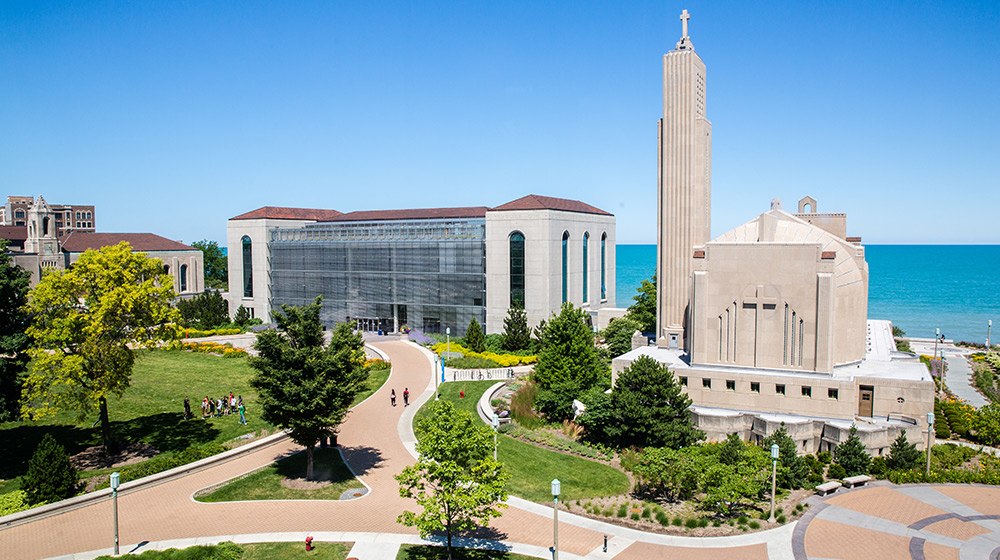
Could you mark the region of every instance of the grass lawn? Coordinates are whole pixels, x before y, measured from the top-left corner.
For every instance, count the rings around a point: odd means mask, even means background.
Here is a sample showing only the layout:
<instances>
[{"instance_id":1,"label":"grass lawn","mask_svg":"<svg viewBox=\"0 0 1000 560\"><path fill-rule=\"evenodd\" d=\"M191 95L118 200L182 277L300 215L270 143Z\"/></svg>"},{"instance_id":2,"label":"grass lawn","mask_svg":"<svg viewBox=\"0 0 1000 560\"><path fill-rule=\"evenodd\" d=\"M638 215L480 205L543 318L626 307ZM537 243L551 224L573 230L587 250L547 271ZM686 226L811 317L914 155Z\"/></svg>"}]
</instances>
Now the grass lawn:
<instances>
[{"instance_id":1,"label":"grass lawn","mask_svg":"<svg viewBox=\"0 0 1000 560\"><path fill-rule=\"evenodd\" d=\"M149 550L133 556L145 560L211 560L217 558L237 558L241 560L297 560L301 559L320 560L345 560L351 548L351 543L338 543L314 542L312 551L306 552L304 542L273 542L236 545L231 543L211 546L195 546L183 549ZM115 560L111 555L100 556L97 560ZM242 549L241 555L235 549Z\"/></svg>"},{"instance_id":2,"label":"grass lawn","mask_svg":"<svg viewBox=\"0 0 1000 560\"><path fill-rule=\"evenodd\" d=\"M508 493L533 501L542 502L551 501L551 479L560 478L563 500L585 499L622 494L630 490L628 478L624 473L612 467L586 459L553 451L516 440L506 435L500 435L498 441L498 458L513 475L508 484ZM480 396L497 381L448 382L440 386L441 398L452 401L456 407L476 415L475 407ZM417 418L427 414L426 404L417 414ZM465 392L464 398L458 397L461 391Z\"/></svg>"},{"instance_id":3,"label":"grass lawn","mask_svg":"<svg viewBox=\"0 0 1000 560\"><path fill-rule=\"evenodd\" d=\"M332 485L314 490L298 490L285 487L281 483L282 479L295 476L305 471L307 456L304 451L281 460L261 471L243 479L235 481L206 496L198 497L199 502L217 502L255 500L292 500L301 499L338 500L345 491L351 488L360 488L364 485L355 478L342 460L337 450L332 448L316 448L314 454L315 458L314 471L332 471Z\"/></svg>"},{"instance_id":4,"label":"grass lawn","mask_svg":"<svg viewBox=\"0 0 1000 560\"><path fill-rule=\"evenodd\" d=\"M430 560L447 559L447 548L443 546L431 546L402 544L395 560ZM454 548L452 557L456 560L492 560L496 559L509 560L535 560L530 557L503 551L481 550L458 548Z\"/></svg>"},{"instance_id":5,"label":"grass lawn","mask_svg":"<svg viewBox=\"0 0 1000 560\"><path fill-rule=\"evenodd\" d=\"M385 370L371 371L369 377L366 388L357 395L352 403L352 407L357 405L379 390L389 377L391 370L387 369Z\"/></svg>"},{"instance_id":6,"label":"grass lawn","mask_svg":"<svg viewBox=\"0 0 1000 560\"><path fill-rule=\"evenodd\" d=\"M191 445L213 441L222 442L262 429L273 430L273 426L261 420L255 392L248 384L253 373L245 358L224 358L208 354L170 350L138 351L130 386L121 399L109 398L109 412L114 438L124 442L147 442L162 453L171 453L183 450ZM44 433L50 433L72 454L101 442L97 411L87 415L82 422L77 422L75 411L61 411L54 416L37 421L11 422L0 424L0 439L3 443L3 459L0 463L0 493L16 490L20 485L19 476L26 472L28 461ZM231 392L244 397L248 426L238 424L238 414L201 420L200 402L206 395L215 399ZM371 372L368 394L374 393L388 378L389 370ZM189 397L195 420L183 421L183 399ZM364 399L365 395L359 395L354 404Z\"/></svg>"}]
</instances>

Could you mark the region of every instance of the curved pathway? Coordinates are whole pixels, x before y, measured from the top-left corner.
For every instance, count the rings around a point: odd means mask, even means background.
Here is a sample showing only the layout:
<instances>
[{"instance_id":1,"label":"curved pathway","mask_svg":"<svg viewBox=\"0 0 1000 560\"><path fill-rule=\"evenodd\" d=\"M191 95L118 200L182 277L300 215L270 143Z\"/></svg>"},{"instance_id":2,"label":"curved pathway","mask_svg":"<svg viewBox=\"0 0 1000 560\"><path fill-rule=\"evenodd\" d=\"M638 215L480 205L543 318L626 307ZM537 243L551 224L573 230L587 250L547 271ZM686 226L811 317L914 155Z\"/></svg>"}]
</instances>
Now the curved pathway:
<instances>
[{"instance_id":1,"label":"curved pathway","mask_svg":"<svg viewBox=\"0 0 1000 560\"><path fill-rule=\"evenodd\" d=\"M421 542L414 529L395 523L402 509L416 509L413 501L400 498L394 476L413 460L412 414L433 394L431 361L424 350L406 342L380 342L373 345L390 356L394 368L388 381L378 392L351 412L341 430L340 443L347 462L373 491L362 498L349 501L275 501L200 503L190 497L196 491L269 463L301 448L287 440L174 480L119 495L120 534L123 553L145 542L138 550L232 540L243 543L273 540L298 541L308 533L320 540L331 539L363 543ZM1000 488L926 487L925 493L936 491L948 496L962 494L965 509L938 508L918 518L896 521L893 507L878 509L889 491L903 495L921 487L894 489L878 486L841 493L822 501L801 522L765 532L718 538L694 538L647 533L561 512L559 532L561 558L611 558L622 559L671 558L784 559L827 558L853 558L855 548L869 558L936 558L940 548L958 543L958 535L970 535L971 550L985 550L983 543L1000 534L991 528L992 519L974 517L1000 514L1000 497ZM26 559L68 556L85 551L106 550L112 541L111 502L107 501L0 531L0 557ZM552 537L552 509L512 497L503 516L492 522L490 534L519 553L546 558ZM915 545L910 541L903 556L897 542L877 531L901 528L923 534L922 556L909 554ZM409 407L390 407L388 393L393 388L399 396L406 387L415 398ZM944 539L931 536L937 528L959 524L964 528ZM463 545L497 546L496 542L467 540ZM601 550L605 534L609 536L607 554ZM853 511L865 517L837 514L841 510ZM911 514L916 511L909 502L901 505ZM854 537L874 531L878 538ZM92 559L94 551L74 556ZM939 518L950 512L962 517Z\"/></svg>"}]
</instances>

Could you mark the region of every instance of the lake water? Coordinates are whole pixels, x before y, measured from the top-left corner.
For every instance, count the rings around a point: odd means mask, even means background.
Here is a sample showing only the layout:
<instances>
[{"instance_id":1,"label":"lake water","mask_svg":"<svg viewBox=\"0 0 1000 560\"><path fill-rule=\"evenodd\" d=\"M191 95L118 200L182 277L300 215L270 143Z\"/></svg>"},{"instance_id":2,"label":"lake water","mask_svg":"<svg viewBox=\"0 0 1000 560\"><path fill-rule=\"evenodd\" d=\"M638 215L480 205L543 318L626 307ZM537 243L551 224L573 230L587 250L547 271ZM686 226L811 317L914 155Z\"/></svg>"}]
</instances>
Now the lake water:
<instances>
[{"instance_id":1,"label":"lake water","mask_svg":"<svg viewBox=\"0 0 1000 560\"><path fill-rule=\"evenodd\" d=\"M890 320L912 337L932 338L937 327L948 338L957 341L986 342L988 320L1000 320L1000 245L866 245L866 257L869 267L869 318ZM629 307L641 281L652 276L656 262L656 245L617 245L616 250L616 306ZM992 342L1000 341L1000 333L993 333Z\"/></svg>"}]
</instances>

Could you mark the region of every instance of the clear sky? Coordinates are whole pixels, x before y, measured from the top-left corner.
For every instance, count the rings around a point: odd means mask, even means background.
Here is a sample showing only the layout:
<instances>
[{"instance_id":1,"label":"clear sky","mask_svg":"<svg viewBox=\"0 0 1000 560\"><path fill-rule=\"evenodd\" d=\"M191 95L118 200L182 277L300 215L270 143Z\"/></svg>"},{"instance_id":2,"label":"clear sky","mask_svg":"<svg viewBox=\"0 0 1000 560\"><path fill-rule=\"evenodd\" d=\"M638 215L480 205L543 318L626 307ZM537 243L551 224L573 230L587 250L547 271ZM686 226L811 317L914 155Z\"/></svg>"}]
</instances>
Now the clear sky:
<instances>
[{"instance_id":1,"label":"clear sky","mask_svg":"<svg viewBox=\"0 0 1000 560\"><path fill-rule=\"evenodd\" d=\"M581 200L616 214L619 243L655 243L656 123L662 112L662 57L680 38L680 10L689 9L692 44L707 65L707 114L713 125L713 234L719 234L764 212L775 196L790 210L805 194L817 198L820 211L847 211L849 235L862 235L866 243L1000 243L997 215L1000 202L1000 2L675 2L653 1L259 2L4 2L0 13L0 195L41 195L54 204L96 204L99 231L152 232L189 243L206 237L225 244L225 222L230 217L266 205L351 210L496 205L533 193Z\"/></svg>"}]
</instances>

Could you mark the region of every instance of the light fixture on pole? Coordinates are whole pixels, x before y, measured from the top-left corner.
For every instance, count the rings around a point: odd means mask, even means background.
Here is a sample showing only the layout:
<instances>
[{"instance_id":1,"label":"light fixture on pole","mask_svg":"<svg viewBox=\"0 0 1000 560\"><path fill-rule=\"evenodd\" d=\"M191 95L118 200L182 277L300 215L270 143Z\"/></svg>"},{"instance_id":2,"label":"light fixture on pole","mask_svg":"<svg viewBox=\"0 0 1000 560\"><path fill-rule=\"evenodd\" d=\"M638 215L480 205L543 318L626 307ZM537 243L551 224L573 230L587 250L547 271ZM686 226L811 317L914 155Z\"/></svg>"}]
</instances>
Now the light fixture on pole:
<instances>
[{"instance_id":1,"label":"light fixture on pole","mask_svg":"<svg viewBox=\"0 0 1000 560\"><path fill-rule=\"evenodd\" d=\"M940 337L940 328L935 328L935 343L933 357L935 361L938 359L938 344ZM933 366L937 372L939 376L942 374L941 369L941 365L942 364L938 363Z\"/></svg>"},{"instance_id":2,"label":"light fixture on pole","mask_svg":"<svg viewBox=\"0 0 1000 560\"><path fill-rule=\"evenodd\" d=\"M499 416L495 411L492 416L492 426L494 430L494 461L497 461L497 437L499 425Z\"/></svg>"},{"instance_id":3,"label":"light fixture on pole","mask_svg":"<svg viewBox=\"0 0 1000 560\"><path fill-rule=\"evenodd\" d=\"M559 479L553 479L551 483L551 490L554 500L554 537L553 556L553 560L558 560L559 556L558 551L558 498L560 494L561 486Z\"/></svg>"},{"instance_id":4,"label":"light fixture on pole","mask_svg":"<svg viewBox=\"0 0 1000 560\"><path fill-rule=\"evenodd\" d=\"M988 329L987 342L986 340L987 346L987 351L989 351L991 347L991 336L992 320L988 320Z\"/></svg>"},{"instance_id":5,"label":"light fixture on pole","mask_svg":"<svg viewBox=\"0 0 1000 560\"><path fill-rule=\"evenodd\" d=\"M927 414L928 429L926 459L926 473L928 477L930 474L931 452L933 443L932 442L932 434L935 418L933 411Z\"/></svg>"},{"instance_id":6,"label":"light fixture on pole","mask_svg":"<svg viewBox=\"0 0 1000 560\"><path fill-rule=\"evenodd\" d=\"M120 476L118 472L115 472L110 475L110 485L113 495L113 514L114 536L114 555L118 556L119 554L118 514L118 507L117 502L118 492L118 488L120 484Z\"/></svg>"},{"instance_id":7,"label":"light fixture on pole","mask_svg":"<svg viewBox=\"0 0 1000 560\"><path fill-rule=\"evenodd\" d=\"M768 521L772 523L775 522L775 504L776 482L776 466L780 453L780 449L777 443L771 445L770 452L771 450L772 464L772 486L770 510L770 515Z\"/></svg>"}]
</instances>

